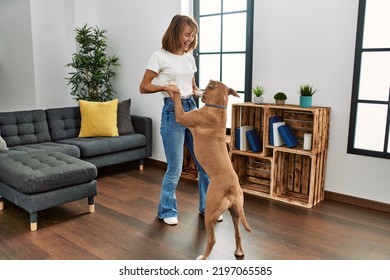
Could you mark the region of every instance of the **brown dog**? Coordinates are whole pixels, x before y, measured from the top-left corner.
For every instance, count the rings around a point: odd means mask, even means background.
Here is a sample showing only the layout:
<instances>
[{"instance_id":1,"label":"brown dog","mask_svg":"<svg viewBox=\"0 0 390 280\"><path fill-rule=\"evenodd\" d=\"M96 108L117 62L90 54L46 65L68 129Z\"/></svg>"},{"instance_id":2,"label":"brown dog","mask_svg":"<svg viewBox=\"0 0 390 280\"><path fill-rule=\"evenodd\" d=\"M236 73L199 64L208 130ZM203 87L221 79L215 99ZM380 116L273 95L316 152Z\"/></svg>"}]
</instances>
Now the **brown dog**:
<instances>
[{"instance_id":1,"label":"brown dog","mask_svg":"<svg viewBox=\"0 0 390 280\"><path fill-rule=\"evenodd\" d=\"M207 247L204 254L198 257L198 259L207 259L215 243L215 237L214 228L218 218L224 211L228 209L232 217L235 230L236 249L234 253L237 258L242 258L244 254L241 243L241 237L239 229L240 220L245 229L251 233L251 230L246 219L243 208L244 200L238 177L232 165L226 145L226 128L228 95L239 96L233 89L227 87L221 82L211 80L202 96L202 101L206 104L202 108L188 112L184 112L178 93L174 97L175 101L176 121L181 124L189 128L192 133L194 140L194 151L197 159L209 177L210 181L208 188L206 199L205 218L205 228L208 235Z\"/></svg>"}]
</instances>

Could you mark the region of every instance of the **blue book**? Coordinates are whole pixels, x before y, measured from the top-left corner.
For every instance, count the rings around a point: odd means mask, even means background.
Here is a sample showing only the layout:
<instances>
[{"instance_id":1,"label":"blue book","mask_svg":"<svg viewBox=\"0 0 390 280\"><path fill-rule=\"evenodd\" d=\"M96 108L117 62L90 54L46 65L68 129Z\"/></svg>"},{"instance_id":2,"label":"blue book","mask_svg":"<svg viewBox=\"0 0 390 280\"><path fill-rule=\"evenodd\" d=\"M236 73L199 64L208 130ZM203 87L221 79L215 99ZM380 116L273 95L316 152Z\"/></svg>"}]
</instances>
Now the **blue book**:
<instances>
[{"instance_id":1,"label":"blue book","mask_svg":"<svg viewBox=\"0 0 390 280\"><path fill-rule=\"evenodd\" d=\"M248 141L249 141L250 147L253 152L258 152L262 150L262 144L261 142L259 132L258 134L257 130L253 129L254 130L247 131L246 133Z\"/></svg>"},{"instance_id":2,"label":"blue book","mask_svg":"<svg viewBox=\"0 0 390 280\"><path fill-rule=\"evenodd\" d=\"M284 119L280 116L271 116L269 119L269 144L273 146L274 144L274 139L273 124L278 122L282 122L283 120Z\"/></svg>"},{"instance_id":3,"label":"blue book","mask_svg":"<svg viewBox=\"0 0 390 280\"><path fill-rule=\"evenodd\" d=\"M278 131L282 137L288 148L296 147L295 146L299 143L297 138L289 125L283 125L278 127Z\"/></svg>"},{"instance_id":4,"label":"blue book","mask_svg":"<svg viewBox=\"0 0 390 280\"><path fill-rule=\"evenodd\" d=\"M235 129L235 146L237 150L240 150L240 129L239 127Z\"/></svg>"}]
</instances>

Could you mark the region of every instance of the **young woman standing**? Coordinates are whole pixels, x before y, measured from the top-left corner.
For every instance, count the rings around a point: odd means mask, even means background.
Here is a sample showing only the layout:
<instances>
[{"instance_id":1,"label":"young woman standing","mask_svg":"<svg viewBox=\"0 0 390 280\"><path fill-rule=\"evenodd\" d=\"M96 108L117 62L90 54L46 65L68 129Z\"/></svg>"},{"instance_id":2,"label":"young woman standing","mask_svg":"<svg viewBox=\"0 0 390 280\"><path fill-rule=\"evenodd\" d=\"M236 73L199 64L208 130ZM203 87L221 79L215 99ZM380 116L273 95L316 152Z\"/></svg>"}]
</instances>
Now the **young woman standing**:
<instances>
[{"instance_id":1,"label":"young woman standing","mask_svg":"<svg viewBox=\"0 0 390 280\"><path fill-rule=\"evenodd\" d=\"M163 220L167 225L176 225L178 222L178 211L175 191L182 172L183 158L184 153L183 148L185 144L194 159L198 172L199 202L199 213L204 216L206 195L209 182L209 178L196 159L193 150L193 138L189 129L177 123L175 117L174 103L172 98L173 94L180 93L184 111L188 111L197 109L193 96L200 92L198 87L196 86L194 74L197 70L194 58L190 51L196 48L198 27L195 21L189 17L184 15L175 15L167 29L162 39L162 48L152 54L140 85L140 92L146 94L160 92L162 93L164 103L161 118L160 133L162 137L165 155L167 162L167 169L162 182L162 187L158 211L158 218ZM222 221L222 215L218 221ZM151 82L155 79L155 83Z\"/></svg>"}]
</instances>

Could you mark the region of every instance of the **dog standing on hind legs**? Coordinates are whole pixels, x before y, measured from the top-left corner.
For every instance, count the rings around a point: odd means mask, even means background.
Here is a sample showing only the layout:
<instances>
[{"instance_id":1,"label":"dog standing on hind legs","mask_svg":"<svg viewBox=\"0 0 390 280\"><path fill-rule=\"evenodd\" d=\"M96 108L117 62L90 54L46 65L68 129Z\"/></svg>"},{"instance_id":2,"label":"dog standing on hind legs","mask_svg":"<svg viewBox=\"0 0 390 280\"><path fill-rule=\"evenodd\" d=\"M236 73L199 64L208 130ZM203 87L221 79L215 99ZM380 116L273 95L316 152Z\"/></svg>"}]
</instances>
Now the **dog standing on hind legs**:
<instances>
[{"instance_id":1,"label":"dog standing on hind legs","mask_svg":"<svg viewBox=\"0 0 390 280\"><path fill-rule=\"evenodd\" d=\"M207 259L211 252L216 240L215 235L214 228L219 216L226 210L229 210L234 224L236 248L234 253L237 258L243 258L244 254L241 243L241 236L239 228L240 221L248 232L251 232L243 210L244 200L243 194L238 177L232 165L226 145L226 128L228 95L239 96L233 89L229 88L221 82L210 80L202 96L202 101L206 105L199 109L188 112L184 112L180 99L179 93L174 95L176 119L177 122L189 128L193 136L194 142L194 151L197 159L209 177L210 181L208 188L206 199L205 215L204 219L206 232L208 236L206 249L203 255L199 256L198 259Z\"/></svg>"}]
</instances>

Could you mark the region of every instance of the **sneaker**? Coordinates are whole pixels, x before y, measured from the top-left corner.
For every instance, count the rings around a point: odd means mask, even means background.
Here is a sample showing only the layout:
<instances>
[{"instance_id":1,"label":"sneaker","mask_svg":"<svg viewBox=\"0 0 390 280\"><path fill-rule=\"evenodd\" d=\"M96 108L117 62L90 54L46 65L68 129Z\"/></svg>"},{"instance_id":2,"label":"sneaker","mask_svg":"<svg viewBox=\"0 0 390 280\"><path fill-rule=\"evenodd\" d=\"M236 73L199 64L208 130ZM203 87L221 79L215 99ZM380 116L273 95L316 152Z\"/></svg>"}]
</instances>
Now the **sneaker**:
<instances>
[{"instance_id":1,"label":"sneaker","mask_svg":"<svg viewBox=\"0 0 390 280\"><path fill-rule=\"evenodd\" d=\"M223 214L221 214L218 218L217 222L222 222L223 220ZM203 218L204 216L204 214L200 213L199 213Z\"/></svg>"},{"instance_id":2,"label":"sneaker","mask_svg":"<svg viewBox=\"0 0 390 280\"><path fill-rule=\"evenodd\" d=\"M166 225L171 225L173 226L178 224L178 220L177 217L172 217L170 218L165 218L163 219L164 223L168 224Z\"/></svg>"}]
</instances>

